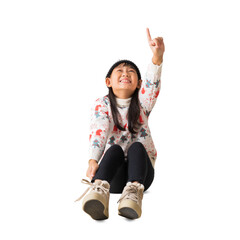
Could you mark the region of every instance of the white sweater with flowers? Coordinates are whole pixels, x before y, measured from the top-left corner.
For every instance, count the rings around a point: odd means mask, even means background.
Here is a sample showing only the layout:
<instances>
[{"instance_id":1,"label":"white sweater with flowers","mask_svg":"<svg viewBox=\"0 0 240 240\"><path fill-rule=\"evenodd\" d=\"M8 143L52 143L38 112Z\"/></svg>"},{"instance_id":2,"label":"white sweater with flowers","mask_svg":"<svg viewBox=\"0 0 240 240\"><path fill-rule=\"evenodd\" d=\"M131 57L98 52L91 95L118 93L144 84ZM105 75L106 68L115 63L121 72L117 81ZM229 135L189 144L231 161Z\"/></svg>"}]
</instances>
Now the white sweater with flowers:
<instances>
[{"instance_id":1,"label":"white sweater with flowers","mask_svg":"<svg viewBox=\"0 0 240 240\"><path fill-rule=\"evenodd\" d=\"M101 160L105 153L113 144L117 144L121 146L125 154L126 159L128 148L135 142L141 142L145 147L152 164L154 167L157 156L157 152L155 148L148 123L149 116L156 102L161 86L161 76L162 64L159 66L155 65L151 62L148 67L145 78L143 80L141 88L139 92L140 109L141 109L139 120L142 124L138 133L132 134L128 129L128 123L127 114L131 98L127 99L122 99L116 98L119 112L121 117L119 120L120 125L125 127L126 131L122 131L117 128L114 123L111 111L109 98L106 96L99 98L95 101L94 105L91 111L90 133L89 138L89 159L94 159L98 162Z\"/></svg>"}]
</instances>

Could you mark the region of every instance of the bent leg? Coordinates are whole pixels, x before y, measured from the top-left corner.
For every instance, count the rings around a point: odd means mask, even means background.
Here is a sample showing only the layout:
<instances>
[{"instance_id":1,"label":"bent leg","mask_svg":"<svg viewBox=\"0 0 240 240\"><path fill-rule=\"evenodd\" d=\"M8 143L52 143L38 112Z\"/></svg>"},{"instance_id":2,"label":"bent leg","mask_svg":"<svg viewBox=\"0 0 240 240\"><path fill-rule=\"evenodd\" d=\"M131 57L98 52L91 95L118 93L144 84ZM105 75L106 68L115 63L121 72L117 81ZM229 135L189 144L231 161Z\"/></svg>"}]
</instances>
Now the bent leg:
<instances>
[{"instance_id":1,"label":"bent leg","mask_svg":"<svg viewBox=\"0 0 240 240\"><path fill-rule=\"evenodd\" d=\"M124 187L126 183L127 173L127 169L124 157L124 153L120 145L115 144L109 148L105 153L99 165L99 167L95 175L92 180L93 183L96 179L104 180L108 181L110 184L110 192L113 193L121 193L121 192Z\"/></svg>"},{"instance_id":2,"label":"bent leg","mask_svg":"<svg viewBox=\"0 0 240 240\"><path fill-rule=\"evenodd\" d=\"M142 143L138 142L136 142L132 144L128 150L127 158L128 166L128 182L132 182L136 181L144 185L144 190L147 190L150 186L154 178L154 170L146 150Z\"/></svg>"}]
</instances>

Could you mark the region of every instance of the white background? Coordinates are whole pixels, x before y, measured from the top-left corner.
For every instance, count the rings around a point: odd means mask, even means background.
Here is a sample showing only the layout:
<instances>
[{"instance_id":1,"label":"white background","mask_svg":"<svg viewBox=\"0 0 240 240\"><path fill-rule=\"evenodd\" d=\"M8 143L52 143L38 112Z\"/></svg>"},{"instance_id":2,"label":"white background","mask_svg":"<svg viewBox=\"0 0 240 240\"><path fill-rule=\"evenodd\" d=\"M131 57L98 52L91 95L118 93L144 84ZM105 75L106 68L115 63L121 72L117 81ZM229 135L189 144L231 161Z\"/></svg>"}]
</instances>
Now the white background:
<instances>
[{"instance_id":1,"label":"white background","mask_svg":"<svg viewBox=\"0 0 240 240\"><path fill-rule=\"evenodd\" d=\"M238 1L170 1L129 1L69 1L11 1L0 2L0 170L0 239L16 239L151 239L240 239L240 162L240 131L239 122L240 84L239 63L240 49L239 22L240 22ZM88 158L88 130L90 109L94 100L106 94L105 75L112 64L119 59L130 59L138 65L143 76L152 55L146 36L146 27L149 27L153 38L163 36L166 48L162 76L162 88L156 105L150 117L150 126L155 145L158 151L155 180L148 192L144 196L142 217L134 221L127 220L117 215L117 201L120 195L111 195L110 204L110 219L99 222L93 220L81 210L81 202L73 202L87 187L80 182L85 176Z\"/></svg>"}]
</instances>

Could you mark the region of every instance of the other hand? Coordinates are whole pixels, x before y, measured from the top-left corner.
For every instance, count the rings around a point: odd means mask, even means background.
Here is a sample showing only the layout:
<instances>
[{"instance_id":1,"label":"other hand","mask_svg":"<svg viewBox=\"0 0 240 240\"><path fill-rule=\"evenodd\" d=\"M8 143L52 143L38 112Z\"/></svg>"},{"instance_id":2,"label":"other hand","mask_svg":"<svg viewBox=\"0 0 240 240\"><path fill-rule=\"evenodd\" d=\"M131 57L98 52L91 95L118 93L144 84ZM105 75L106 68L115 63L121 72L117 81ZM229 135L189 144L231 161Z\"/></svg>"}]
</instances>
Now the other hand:
<instances>
[{"instance_id":1,"label":"other hand","mask_svg":"<svg viewBox=\"0 0 240 240\"><path fill-rule=\"evenodd\" d=\"M95 175L97 170L99 167L99 166L96 160L92 159L90 159L89 162L89 164L86 174L87 177L92 180L92 179Z\"/></svg>"}]
</instances>

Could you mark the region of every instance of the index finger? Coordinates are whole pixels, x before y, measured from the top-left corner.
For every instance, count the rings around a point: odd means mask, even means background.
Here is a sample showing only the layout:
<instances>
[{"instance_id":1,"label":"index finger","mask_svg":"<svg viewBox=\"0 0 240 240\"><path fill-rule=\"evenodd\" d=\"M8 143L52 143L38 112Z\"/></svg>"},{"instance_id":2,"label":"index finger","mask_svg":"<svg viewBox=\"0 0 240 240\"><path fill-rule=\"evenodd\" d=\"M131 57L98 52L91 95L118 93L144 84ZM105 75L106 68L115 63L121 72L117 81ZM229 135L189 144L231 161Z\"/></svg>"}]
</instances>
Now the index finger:
<instances>
[{"instance_id":1,"label":"index finger","mask_svg":"<svg viewBox=\"0 0 240 240\"><path fill-rule=\"evenodd\" d=\"M152 39L150 33L149 28L146 29L147 33L147 37L149 42L153 40Z\"/></svg>"}]
</instances>

